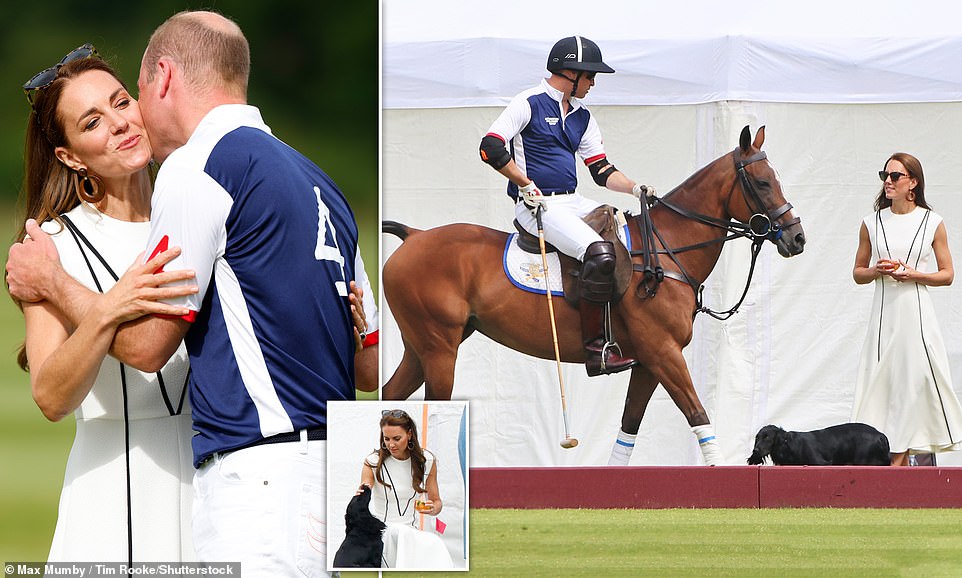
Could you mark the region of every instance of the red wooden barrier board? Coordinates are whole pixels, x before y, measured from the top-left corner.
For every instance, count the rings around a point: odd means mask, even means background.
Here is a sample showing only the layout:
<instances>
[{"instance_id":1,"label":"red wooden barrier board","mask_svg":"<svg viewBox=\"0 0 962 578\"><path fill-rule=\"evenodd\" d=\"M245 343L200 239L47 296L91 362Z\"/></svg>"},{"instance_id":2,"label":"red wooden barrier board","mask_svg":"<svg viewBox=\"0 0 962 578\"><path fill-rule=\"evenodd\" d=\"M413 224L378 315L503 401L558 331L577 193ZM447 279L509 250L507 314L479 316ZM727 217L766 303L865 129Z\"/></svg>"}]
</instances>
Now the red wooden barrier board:
<instances>
[{"instance_id":1,"label":"red wooden barrier board","mask_svg":"<svg viewBox=\"0 0 962 578\"><path fill-rule=\"evenodd\" d=\"M615 467L471 468L469 503L472 508L723 508L814 507L931 508L962 507L962 468L928 467L830 467L728 466L718 467L688 466L682 467L630 466Z\"/></svg>"}]
</instances>

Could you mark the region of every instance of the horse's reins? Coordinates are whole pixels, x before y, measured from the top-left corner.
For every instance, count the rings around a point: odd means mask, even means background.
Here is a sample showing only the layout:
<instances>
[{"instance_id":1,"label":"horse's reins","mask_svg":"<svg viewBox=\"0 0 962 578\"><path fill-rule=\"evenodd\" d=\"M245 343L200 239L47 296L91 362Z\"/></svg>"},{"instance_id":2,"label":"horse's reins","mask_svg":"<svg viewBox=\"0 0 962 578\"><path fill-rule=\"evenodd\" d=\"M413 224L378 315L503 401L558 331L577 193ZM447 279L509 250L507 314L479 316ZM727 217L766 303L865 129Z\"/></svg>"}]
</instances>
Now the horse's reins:
<instances>
[{"instance_id":1,"label":"horse's reins","mask_svg":"<svg viewBox=\"0 0 962 578\"><path fill-rule=\"evenodd\" d=\"M799 223L801 218L795 217L781 226L776 221L793 208L789 202L771 211L767 210L753 182L744 167L755 162L767 159L767 155L763 150L750 157L743 159L734 159L736 177L727 195L729 204L736 184L740 184L746 205L754 213L747 224L736 221L719 219L691 211L668 202L665 198L652 197L642 203L639 228L642 241L642 251L631 251L632 256L642 256L642 266L633 265L634 270L643 272L644 277L638 288L643 288L647 297L653 297L660 282L667 276L689 284L696 296L696 309L693 316L702 311L717 319L724 320L730 318L738 309L744 301L753 276L758 255L765 240L777 241L783 233L784 228ZM677 258L677 254L729 241L736 238L750 238L752 242L750 269L742 295L734 306L725 311L715 311L703 305L702 295L704 288L703 282L694 280ZM668 247L660 233L651 221L649 211L656 204L660 204L685 218L728 231L729 234L706 241L674 249ZM658 265L658 254L666 254L679 269L680 275L670 271L666 272ZM654 248L653 237L657 237L665 249L659 250Z\"/></svg>"}]
</instances>

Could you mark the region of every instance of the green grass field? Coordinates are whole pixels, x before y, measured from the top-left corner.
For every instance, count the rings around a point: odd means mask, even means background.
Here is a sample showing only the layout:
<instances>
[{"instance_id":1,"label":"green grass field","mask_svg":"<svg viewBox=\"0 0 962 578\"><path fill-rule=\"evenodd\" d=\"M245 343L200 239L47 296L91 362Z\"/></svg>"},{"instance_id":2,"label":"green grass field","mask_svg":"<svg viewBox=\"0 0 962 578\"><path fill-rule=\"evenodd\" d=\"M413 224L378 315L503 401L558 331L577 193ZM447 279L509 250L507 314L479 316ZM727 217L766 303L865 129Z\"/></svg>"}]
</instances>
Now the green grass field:
<instances>
[{"instance_id":1,"label":"green grass field","mask_svg":"<svg viewBox=\"0 0 962 578\"><path fill-rule=\"evenodd\" d=\"M962 510L864 509L569 510L471 510L470 527L470 575L498 577L646 576L657 577L847 577L881 577L900 576L939 577L962 576ZM430 576L458 576L458 573L434 573ZM385 574L402 577L400 572Z\"/></svg>"}]
</instances>

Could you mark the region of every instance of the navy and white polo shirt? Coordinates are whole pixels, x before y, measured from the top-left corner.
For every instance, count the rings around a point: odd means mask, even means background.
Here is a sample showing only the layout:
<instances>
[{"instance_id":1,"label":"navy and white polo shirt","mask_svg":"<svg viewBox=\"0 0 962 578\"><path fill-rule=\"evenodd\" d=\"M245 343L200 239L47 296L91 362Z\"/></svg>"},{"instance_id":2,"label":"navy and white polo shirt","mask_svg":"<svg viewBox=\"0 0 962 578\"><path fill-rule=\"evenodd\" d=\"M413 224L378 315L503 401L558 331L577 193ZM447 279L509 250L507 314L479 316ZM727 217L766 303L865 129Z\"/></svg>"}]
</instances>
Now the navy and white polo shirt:
<instances>
[{"instance_id":1,"label":"navy and white polo shirt","mask_svg":"<svg viewBox=\"0 0 962 578\"><path fill-rule=\"evenodd\" d=\"M510 146L511 155L518 166L544 193L575 190L577 183L575 156L576 152L587 165L605 157L602 137L597 123L580 99L572 98L567 116L562 111L563 92L551 87L544 78L540 85L521 93L514 98L491 127L487 134L498 137ZM517 186L509 182L507 193L516 200L518 195Z\"/></svg>"},{"instance_id":2,"label":"navy and white polo shirt","mask_svg":"<svg viewBox=\"0 0 962 578\"><path fill-rule=\"evenodd\" d=\"M191 364L190 393L196 434L193 440L195 466L211 453L240 448L270 435L326 425L327 401L354 399L354 345L347 284L355 278L357 228L351 208L335 184L311 161L273 136L254 106L225 104L207 114L186 144L171 154L159 171L153 196L148 255L165 246L181 246L182 254L165 268L196 270L199 294L174 301L187 307L194 322L185 339Z\"/></svg>"}]
</instances>

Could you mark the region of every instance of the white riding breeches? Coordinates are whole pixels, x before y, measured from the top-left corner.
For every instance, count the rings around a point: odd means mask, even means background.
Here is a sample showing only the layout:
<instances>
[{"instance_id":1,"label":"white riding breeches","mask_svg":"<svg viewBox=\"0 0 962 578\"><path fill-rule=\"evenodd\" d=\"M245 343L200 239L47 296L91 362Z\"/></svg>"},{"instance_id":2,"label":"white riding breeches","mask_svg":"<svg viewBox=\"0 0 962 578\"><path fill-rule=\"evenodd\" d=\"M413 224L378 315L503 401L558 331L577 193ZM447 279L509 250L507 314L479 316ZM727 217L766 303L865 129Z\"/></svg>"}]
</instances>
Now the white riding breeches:
<instances>
[{"instance_id":1,"label":"white riding breeches","mask_svg":"<svg viewBox=\"0 0 962 578\"><path fill-rule=\"evenodd\" d=\"M545 207L542 211L542 219L545 241L553 245L563 253L582 261L587 247L592 243L604 239L583 221L583 217L599 206L598 202L588 199L576 192L570 194L554 195L545 197ZM516 218L523 228L534 235L538 235L537 221L532 210L519 200L516 205Z\"/></svg>"}]
</instances>

